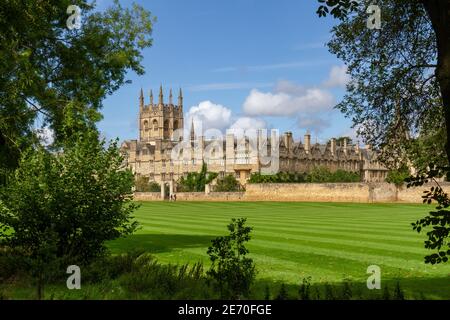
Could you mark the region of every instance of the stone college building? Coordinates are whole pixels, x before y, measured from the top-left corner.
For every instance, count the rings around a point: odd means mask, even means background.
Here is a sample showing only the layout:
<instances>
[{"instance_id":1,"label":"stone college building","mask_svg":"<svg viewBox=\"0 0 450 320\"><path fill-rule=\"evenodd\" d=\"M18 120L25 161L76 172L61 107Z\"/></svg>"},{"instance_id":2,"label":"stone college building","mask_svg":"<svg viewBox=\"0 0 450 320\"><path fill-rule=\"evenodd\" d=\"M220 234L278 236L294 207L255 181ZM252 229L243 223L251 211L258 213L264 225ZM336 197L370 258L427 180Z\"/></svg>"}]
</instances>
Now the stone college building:
<instances>
[{"instance_id":1,"label":"stone college building","mask_svg":"<svg viewBox=\"0 0 450 320\"><path fill-rule=\"evenodd\" d=\"M172 183L177 181L180 177L190 172L199 172L204 161L208 166L208 171L217 172L222 177L229 174L233 175L244 185L252 173L300 172L308 172L313 168L319 166L326 166L332 171L340 169L359 173L363 182L381 182L385 180L388 170L378 162L376 152L368 148L360 148L358 144L350 144L345 138L339 146L334 138L325 144L311 143L311 137L309 133L305 134L303 141L294 141L291 132L287 132L279 136L271 132L268 138L266 130L257 130L253 138L249 134L241 135L227 132L226 137L214 137L206 138L200 133L195 132L192 121L189 132L184 131L183 99L181 88L178 97L178 104L174 105L171 89L167 105L164 103L162 86L159 92L158 102L154 103L153 96L150 92L150 103L145 105L142 88L139 99L139 140L125 140L120 147L125 156L127 164L135 174L149 177L151 181Z\"/></svg>"}]
</instances>

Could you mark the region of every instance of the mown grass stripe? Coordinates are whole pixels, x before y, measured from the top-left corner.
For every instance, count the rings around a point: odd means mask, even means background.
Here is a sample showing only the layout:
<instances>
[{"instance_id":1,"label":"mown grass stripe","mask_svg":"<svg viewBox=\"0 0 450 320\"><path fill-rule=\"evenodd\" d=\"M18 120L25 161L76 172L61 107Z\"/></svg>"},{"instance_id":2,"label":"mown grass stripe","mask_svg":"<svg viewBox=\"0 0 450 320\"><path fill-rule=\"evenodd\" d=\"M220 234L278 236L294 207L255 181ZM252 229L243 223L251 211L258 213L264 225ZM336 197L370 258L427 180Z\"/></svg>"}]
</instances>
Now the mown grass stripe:
<instances>
[{"instance_id":1,"label":"mown grass stripe","mask_svg":"<svg viewBox=\"0 0 450 320\"><path fill-rule=\"evenodd\" d=\"M144 226L135 235L114 241L109 244L114 253L141 247L151 251L164 263L204 262L207 268L209 262L206 250L214 237L227 234L226 226L232 217L247 217L248 224L254 227L251 240L248 244L250 255L256 262L260 278L297 283L304 277L311 276L314 282L339 282L348 277L363 282L367 278L366 269L369 264L378 264L382 269L382 279L400 279L406 288L412 292L419 290L441 297L450 298L450 287L440 283L450 275L450 265L424 265L423 256L429 252L423 248L424 234L417 234L411 230L411 223L426 215L432 208L421 205L395 204L308 203L271 202L152 202L143 204L136 214L136 219ZM440 292L435 294L434 288Z\"/></svg>"}]
</instances>

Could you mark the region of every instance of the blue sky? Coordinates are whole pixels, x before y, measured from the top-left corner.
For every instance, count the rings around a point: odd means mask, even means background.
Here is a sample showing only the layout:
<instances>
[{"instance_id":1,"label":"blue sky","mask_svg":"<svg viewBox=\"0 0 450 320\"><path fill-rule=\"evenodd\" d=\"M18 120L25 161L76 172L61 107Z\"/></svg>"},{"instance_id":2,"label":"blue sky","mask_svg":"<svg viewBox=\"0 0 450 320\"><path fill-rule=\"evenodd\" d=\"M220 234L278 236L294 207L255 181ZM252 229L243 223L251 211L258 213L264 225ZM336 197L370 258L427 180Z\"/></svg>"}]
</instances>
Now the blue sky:
<instances>
[{"instance_id":1,"label":"blue sky","mask_svg":"<svg viewBox=\"0 0 450 320\"><path fill-rule=\"evenodd\" d=\"M183 88L184 98L185 124L190 123L191 116L197 121L203 120L203 127L216 127L220 129L257 126L289 131L298 139L309 129L312 133L314 142L317 136L319 142L335 136L352 134L351 121L332 108L343 95L346 78L344 65L323 46L330 37L329 31L335 21L331 18L319 19L315 13L317 2L313 0L149 0L136 2L152 12L157 18L153 32L154 45L143 52L146 75L140 76L130 72L127 77L133 82L124 86L104 101L104 118L98 126L107 138L137 139L138 98L140 89L144 89L146 103L150 102L148 96L150 88L157 95L160 83L164 86L165 99L168 99L169 87L173 88L175 102L179 87ZM108 6L112 1L99 0L98 10ZM131 5L131 1L120 1L123 6Z\"/></svg>"}]
</instances>

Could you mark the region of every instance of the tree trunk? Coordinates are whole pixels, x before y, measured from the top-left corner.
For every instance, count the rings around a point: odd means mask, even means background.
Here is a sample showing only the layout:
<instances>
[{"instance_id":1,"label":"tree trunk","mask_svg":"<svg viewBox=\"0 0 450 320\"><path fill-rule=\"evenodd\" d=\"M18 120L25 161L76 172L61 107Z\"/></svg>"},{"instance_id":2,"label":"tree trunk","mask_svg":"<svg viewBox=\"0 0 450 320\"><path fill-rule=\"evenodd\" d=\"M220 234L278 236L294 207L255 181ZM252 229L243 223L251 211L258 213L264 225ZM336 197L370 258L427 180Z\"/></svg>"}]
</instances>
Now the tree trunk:
<instances>
[{"instance_id":1,"label":"tree trunk","mask_svg":"<svg viewBox=\"0 0 450 320\"><path fill-rule=\"evenodd\" d=\"M436 77L439 84L442 97L446 127L447 136L446 147L446 151L449 164L450 164L450 0L421 0L422 3L430 19L436 35L437 49L437 67L435 71Z\"/></svg>"},{"instance_id":2,"label":"tree trunk","mask_svg":"<svg viewBox=\"0 0 450 320\"><path fill-rule=\"evenodd\" d=\"M43 278L41 273L38 277L37 284L37 298L38 300L42 300L43 296L43 288L44 284L43 283Z\"/></svg>"}]
</instances>

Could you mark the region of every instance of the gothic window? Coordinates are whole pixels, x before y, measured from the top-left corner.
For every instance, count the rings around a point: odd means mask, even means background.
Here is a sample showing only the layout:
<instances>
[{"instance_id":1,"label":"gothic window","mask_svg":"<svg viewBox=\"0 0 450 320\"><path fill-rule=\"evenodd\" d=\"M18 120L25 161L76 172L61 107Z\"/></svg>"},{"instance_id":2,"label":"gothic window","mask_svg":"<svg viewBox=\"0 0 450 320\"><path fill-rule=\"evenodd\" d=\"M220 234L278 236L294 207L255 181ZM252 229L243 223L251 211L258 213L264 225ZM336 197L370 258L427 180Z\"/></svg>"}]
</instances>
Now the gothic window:
<instances>
[{"instance_id":1,"label":"gothic window","mask_svg":"<svg viewBox=\"0 0 450 320\"><path fill-rule=\"evenodd\" d=\"M170 121L166 120L164 122L164 137L167 138L168 138L169 132L169 122Z\"/></svg>"},{"instance_id":2,"label":"gothic window","mask_svg":"<svg viewBox=\"0 0 450 320\"><path fill-rule=\"evenodd\" d=\"M178 127L179 124L177 120L175 120L174 123L174 129L173 127L174 130L179 128Z\"/></svg>"},{"instance_id":3,"label":"gothic window","mask_svg":"<svg viewBox=\"0 0 450 320\"><path fill-rule=\"evenodd\" d=\"M147 131L149 130L148 122L146 119L143 124L144 130Z\"/></svg>"},{"instance_id":4,"label":"gothic window","mask_svg":"<svg viewBox=\"0 0 450 320\"><path fill-rule=\"evenodd\" d=\"M158 122L155 118L152 123L153 129L155 131L159 130L158 129Z\"/></svg>"}]
</instances>

